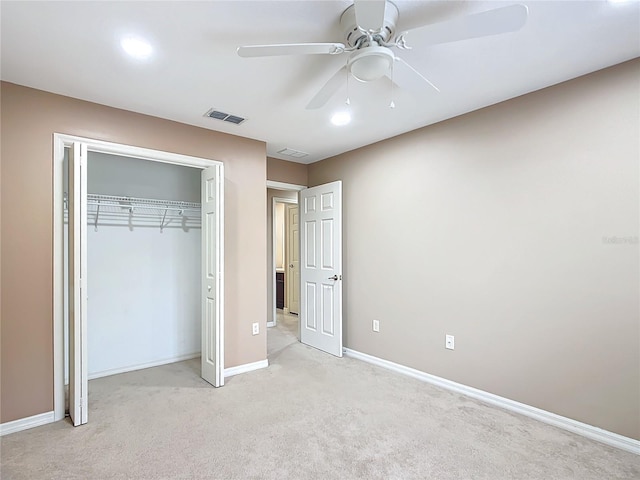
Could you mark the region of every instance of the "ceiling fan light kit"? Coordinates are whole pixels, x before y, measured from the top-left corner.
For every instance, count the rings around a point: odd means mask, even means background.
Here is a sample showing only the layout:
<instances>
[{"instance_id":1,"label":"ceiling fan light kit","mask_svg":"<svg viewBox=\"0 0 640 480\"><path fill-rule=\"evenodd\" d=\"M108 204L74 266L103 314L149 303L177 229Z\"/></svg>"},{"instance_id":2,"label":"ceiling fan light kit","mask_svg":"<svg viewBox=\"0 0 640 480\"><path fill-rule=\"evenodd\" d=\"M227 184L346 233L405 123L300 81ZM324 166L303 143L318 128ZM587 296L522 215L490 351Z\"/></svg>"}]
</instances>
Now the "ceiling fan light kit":
<instances>
[{"instance_id":1,"label":"ceiling fan light kit","mask_svg":"<svg viewBox=\"0 0 640 480\"><path fill-rule=\"evenodd\" d=\"M395 57L389 48L378 46L369 46L353 52L350 56L347 64L349 71L355 79L364 82L368 82L377 80L388 74L394 61Z\"/></svg>"},{"instance_id":2,"label":"ceiling fan light kit","mask_svg":"<svg viewBox=\"0 0 640 480\"><path fill-rule=\"evenodd\" d=\"M349 74L361 82L374 82L387 75L399 88L412 90L428 86L439 92L438 88L419 72L400 57L396 57L391 48L405 50L412 49L407 45L406 36L418 30L429 39L425 46L452 42L517 31L527 22L528 10L525 5L510 5L438 23L423 25L396 35L396 24L400 15L396 5L387 0L356 0L341 14L340 23L344 33L345 43L312 43L244 46L237 49L240 57L251 57L302 54L323 54L336 55L350 53L346 64L333 74L307 105L306 109L317 109L323 107L344 84Z\"/></svg>"}]
</instances>

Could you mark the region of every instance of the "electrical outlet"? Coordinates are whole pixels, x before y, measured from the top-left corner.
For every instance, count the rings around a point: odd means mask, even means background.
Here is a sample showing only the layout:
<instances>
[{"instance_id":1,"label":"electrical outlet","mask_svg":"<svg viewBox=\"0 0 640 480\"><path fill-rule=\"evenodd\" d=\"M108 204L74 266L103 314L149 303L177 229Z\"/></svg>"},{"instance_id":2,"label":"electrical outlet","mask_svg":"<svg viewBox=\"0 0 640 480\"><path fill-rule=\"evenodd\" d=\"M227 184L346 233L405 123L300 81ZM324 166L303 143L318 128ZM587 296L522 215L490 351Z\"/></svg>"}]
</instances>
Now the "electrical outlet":
<instances>
[{"instance_id":1,"label":"electrical outlet","mask_svg":"<svg viewBox=\"0 0 640 480\"><path fill-rule=\"evenodd\" d=\"M252 331L253 335L258 335L259 333L259 322L258 324L257 322L252 324Z\"/></svg>"},{"instance_id":2,"label":"electrical outlet","mask_svg":"<svg viewBox=\"0 0 640 480\"><path fill-rule=\"evenodd\" d=\"M380 331L380 327L379 320L375 320L374 318L372 326L374 332L378 332Z\"/></svg>"},{"instance_id":3,"label":"electrical outlet","mask_svg":"<svg viewBox=\"0 0 640 480\"><path fill-rule=\"evenodd\" d=\"M455 346L454 337L453 335L446 335L445 338L445 348L448 349L454 350Z\"/></svg>"}]
</instances>

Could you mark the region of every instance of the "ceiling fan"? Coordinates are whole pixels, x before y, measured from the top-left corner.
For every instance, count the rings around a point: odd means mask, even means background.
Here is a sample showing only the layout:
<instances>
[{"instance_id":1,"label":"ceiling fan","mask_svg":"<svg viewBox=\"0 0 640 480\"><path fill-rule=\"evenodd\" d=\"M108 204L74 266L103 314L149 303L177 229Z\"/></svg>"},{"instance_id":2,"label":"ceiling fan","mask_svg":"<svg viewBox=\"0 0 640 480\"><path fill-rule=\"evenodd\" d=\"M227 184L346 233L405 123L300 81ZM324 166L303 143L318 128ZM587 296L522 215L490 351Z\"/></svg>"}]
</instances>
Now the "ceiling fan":
<instances>
[{"instance_id":1,"label":"ceiling fan","mask_svg":"<svg viewBox=\"0 0 640 480\"><path fill-rule=\"evenodd\" d=\"M396 35L396 25L399 15L397 5L385 0L354 0L354 4L348 7L342 14L340 21L345 39L344 43L308 43L241 46L236 50L240 57L259 57L304 54L326 54L330 55L349 54L346 64L333 75L307 105L306 109L316 109L325 105L350 75L362 82L371 82L386 76L402 88L413 88L426 84L439 91L429 80L394 53L391 48L410 50L406 36L415 33L421 36L421 47L517 31L527 22L528 10L526 6L518 4L502 7L438 23L420 26Z\"/></svg>"}]
</instances>

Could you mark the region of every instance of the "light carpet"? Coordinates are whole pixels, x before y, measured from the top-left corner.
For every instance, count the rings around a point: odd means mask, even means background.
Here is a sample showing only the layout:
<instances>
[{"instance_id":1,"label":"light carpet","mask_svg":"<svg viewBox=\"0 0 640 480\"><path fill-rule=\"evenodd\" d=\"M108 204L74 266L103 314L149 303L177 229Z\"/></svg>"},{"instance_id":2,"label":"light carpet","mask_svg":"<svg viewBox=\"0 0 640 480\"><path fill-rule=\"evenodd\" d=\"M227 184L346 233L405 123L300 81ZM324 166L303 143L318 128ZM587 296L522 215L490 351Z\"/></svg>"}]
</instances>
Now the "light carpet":
<instances>
[{"instance_id":1,"label":"light carpet","mask_svg":"<svg viewBox=\"0 0 640 480\"><path fill-rule=\"evenodd\" d=\"M89 424L75 428L64 421L5 436L1 440L1 475L4 480L37 479L470 479L562 479L599 480L640 478L640 457L401 375L349 358L338 359L296 342L296 316L285 316L268 333L270 367L229 378L224 388L215 389L199 378L199 360L192 360L90 381Z\"/></svg>"}]
</instances>

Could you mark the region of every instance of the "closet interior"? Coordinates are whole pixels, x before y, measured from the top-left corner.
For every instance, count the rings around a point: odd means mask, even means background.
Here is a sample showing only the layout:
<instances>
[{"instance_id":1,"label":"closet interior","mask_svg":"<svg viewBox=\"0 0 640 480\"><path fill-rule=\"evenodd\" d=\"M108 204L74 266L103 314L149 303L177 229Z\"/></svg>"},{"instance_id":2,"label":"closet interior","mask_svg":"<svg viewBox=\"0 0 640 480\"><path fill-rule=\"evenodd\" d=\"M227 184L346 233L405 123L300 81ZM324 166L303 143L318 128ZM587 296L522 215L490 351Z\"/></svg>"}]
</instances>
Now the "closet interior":
<instances>
[{"instance_id":1,"label":"closet interior","mask_svg":"<svg viewBox=\"0 0 640 480\"><path fill-rule=\"evenodd\" d=\"M88 280L87 329L88 379L199 357L201 348L201 224L201 169L89 151L87 166L87 256ZM65 371L68 376L68 291L65 295ZM65 267L67 264L68 224L65 200ZM68 152L65 152L64 191L68 192ZM69 275L65 268L65 287Z\"/></svg>"}]
</instances>

